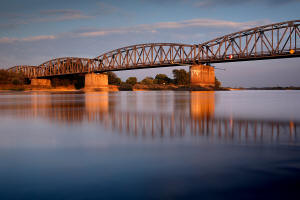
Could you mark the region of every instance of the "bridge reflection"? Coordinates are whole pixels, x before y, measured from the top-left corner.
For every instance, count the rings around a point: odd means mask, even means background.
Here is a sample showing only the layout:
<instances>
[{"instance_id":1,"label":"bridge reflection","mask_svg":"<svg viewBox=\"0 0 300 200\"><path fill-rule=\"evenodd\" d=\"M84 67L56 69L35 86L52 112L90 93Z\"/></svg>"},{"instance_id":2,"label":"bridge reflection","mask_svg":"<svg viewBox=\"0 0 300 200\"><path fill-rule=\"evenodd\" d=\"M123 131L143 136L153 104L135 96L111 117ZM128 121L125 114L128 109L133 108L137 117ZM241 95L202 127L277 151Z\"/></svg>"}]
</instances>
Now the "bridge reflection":
<instances>
[{"instance_id":1,"label":"bridge reflection","mask_svg":"<svg viewBox=\"0 0 300 200\"><path fill-rule=\"evenodd\" d=\"M217 99L214 92L190 92L187 99L187 93L171 93L167 95L162 94L157 96L149 94L149 96L138 95L138 93L124 93L121 96L115 93L101 92L94 93L75 94L49 94L33 93L30 95L25 95L21 98L10 99L7 103L0 105L1 115L5 116L11 115L25 119L33 119L37 118L49 121L56 124L90 123L99 124L99 132L103 132L103 128L108 132L116 133L130 137L155 138L188 138L199 137L207 139L211 141L234 141L243 143L246 142L281 142L292 143L296 141L299 122L293 121L264 120L256 119L243 119L239 118L215 116L215 106Z\"/></svg>"}]
</instances>

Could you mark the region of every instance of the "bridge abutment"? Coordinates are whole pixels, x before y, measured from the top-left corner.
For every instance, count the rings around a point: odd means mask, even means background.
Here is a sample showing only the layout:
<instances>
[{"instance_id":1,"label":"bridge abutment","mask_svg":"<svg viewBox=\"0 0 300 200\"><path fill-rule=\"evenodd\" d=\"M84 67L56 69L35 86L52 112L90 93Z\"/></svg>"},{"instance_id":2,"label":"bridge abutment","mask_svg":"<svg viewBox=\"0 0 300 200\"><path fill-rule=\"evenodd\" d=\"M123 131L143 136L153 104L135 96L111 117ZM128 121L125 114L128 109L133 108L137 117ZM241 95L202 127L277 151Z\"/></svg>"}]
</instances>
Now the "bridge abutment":
<instances>
[{"instance_id":1,"label":"bridge abutment","mask_svg":"<svg viewBox=\"0 0 300 200\"><path fill-rule=\"evenodd\" d=\"M31 79L31 85L34 86L51 87L51 80L49 79Z\"/></svg>"},{"instance_id":2,"label":"bridge abutment","mask_svg":"<svg viewBox=\"0 0 300 200\"><path fill-rule=\"evenodd\" d=\"M201 65L194 65L190 66L190 84L193 85L201 86L205 87L210 86L214 87L215 85L215 74L213 66L205 65L199 64Z\"/></svg>"},{"instance_id":3,"label":"bridge abutment","mask_svg":"<svg viewBox=\"0 0 300 200\"><path fill-rule=\"evenodd\" d=\"M104 90L108 89L108 75L106 74L100 74L90 73L85 75L85 89L90 90Z\"/></svg>"}]
</instances>

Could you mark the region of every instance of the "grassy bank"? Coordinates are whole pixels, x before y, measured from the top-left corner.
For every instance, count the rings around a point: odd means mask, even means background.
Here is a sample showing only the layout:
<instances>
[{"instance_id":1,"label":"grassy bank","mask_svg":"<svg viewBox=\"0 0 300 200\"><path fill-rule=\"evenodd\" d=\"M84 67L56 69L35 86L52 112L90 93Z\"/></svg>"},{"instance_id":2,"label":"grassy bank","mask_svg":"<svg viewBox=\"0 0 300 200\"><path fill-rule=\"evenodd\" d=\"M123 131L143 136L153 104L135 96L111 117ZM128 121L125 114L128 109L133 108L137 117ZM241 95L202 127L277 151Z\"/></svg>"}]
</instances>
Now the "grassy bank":
<instances>
[{"instance_id":1,"label":"grassy bank","mask_svg":"<svg viewBox=\"0 0 300 200\"><path fill-rule=\"evenodd\" d=\"M95 91L157 91L161 90L182 91L208 91L225 90L229 90L225 88L203 87L198 86L182 85L176 85L172 84L168 85L158 84L149 84L151 85L137 84L133 85L127 84L116 86L118 85L109 85L108 88L92 89L90 90ZM26 91L86 91L86 89L85 88L77 89L74 85L49 87L39 86L35 86L23 84L24 85L4 84L0 84L0 90Z\"/></svg>"},{"instance_id":2,"label":"grassy bank","mask_svg":"<svg viewBox=\"0 0 300 200\"><path fill-rule=\"evenodd\" d=\"M0 84L0 90L8 90L19 91L23 91L27 88L23 86L25 85L20 85L6 84Z\"/></svg>"},{"instance_id":3,"label":"grassy bank","mask_svg":"<svg viewBox=\"0 0 300 200\"><path fill-rule=\"evenodd\" d=\"M125 87L121 85L119 88L120 91L145 91L150 90L148 91L163 90L182 91L212 91L223 90L227 90L229 89L218 87L220 88L212 87L205 87L188 85L184 85L166 84L142 84L128 85L128 83Z\"/></svg>"}]
</instances>

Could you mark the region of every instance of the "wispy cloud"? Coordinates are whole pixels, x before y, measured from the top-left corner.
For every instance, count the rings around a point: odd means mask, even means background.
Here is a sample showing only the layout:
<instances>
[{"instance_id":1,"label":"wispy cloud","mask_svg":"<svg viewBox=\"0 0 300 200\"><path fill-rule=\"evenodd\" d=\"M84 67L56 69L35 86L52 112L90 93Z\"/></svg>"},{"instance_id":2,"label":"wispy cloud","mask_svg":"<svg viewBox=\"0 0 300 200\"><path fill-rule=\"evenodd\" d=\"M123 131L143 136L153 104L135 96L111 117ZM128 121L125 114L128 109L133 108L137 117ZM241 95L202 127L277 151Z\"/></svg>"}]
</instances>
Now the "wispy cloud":
<instances>
[{"instance_id":1,"label":"wispy cloud","mask_svg":"<svg viewBox=\"0 0 300 200\"><path fill-rule=\"evenodd\" d=\"M97 2L96 7L95 5L96 11L97 12L93 12L93 15L96 16L107 16L105 17L113 16L124 17L128 18L132 18L134 15L134 13L126 10L121 7L113 5L112 4L101 1L102 2Z\"/></svg>"},{"instance_id":2,"label":"wispy cloud","mask_svg":"<svg viewBox=\"0 0 300 200\"><path fill-rule=\"evenodd\" d=\"M145 28L162 29L173 29L177 28L196 27L204 27L202 28L209 27L219 28L228 27L234 28L238 27L243 28L247 28L250 26L259 25L257 24L265 23L265 20L264 22L260 21L242 22L238 22L222 20L208 19L190 19L192 20L187 20L176 22L163 22L154 24L149 26L145 25L144 26Z\"/></svg>"},{"instance_id":3,"label":"wispy cloud","mask_svg":"<svg viewBox=\"0 0 300 200\"><path fill-rule=\"evenodd\" d=\"M6 37L0 38L0 43L6 43L23 42L31 42L43 40L52 40L57 38L57 36L51 35L40 35L38 36L33 36L29 37L19 38Z\"/></svg>"},{"instance_id":4,"label":"wispy cloud","mask_svg":"<svg viewBox=\"0 0 300 200\"><path fill-rule=\"evenodd\" d=\"M29 14L5 13L0 13L0 17L2 17L5 19L5 23L1 24L0 25L2 29L1 31L18 27L20 25L25 25L34 23L47 22L57 22L71 20L87 19L95 17L95 16L85 14L79 10L69 9L56 9L54 10L42 10L38 12Z\"/></svg>"},{"instance_id":5,"label":"wispy cloud","mask_svg":"<svg viewBox=\"0 0 300 200\"><path fill-rule=\"evenodd\" d=\"M144 24L135 26L107 29L84 29L76 31L63 33L58 35L47 35L37 36L22 38L10 38L8 37L0 38L0 43L25 42L32 42L42 40L50 40L57 39L65 37L71 37L75 38L82 37L98 37L119 34L130 34L134 33L141 34L146 33L157 34L161 31L168 30L180 30L188 28L203 28L203 32L205 32L205 28L224 29L224 28L228 29L239 29L239 30L257 26L263 24L267 24L271 22L269 20L265 20L244 22L238 22L221 20L209 19L192 19L188 20L173 22L163 22L151 24Z\"/></svg>"},{"instance_id":6,"label":"wispy cloud","mask_svg":"<svg viewBox=\"0 0 300 200\"><path fill-rule=\"evenodd\" d=\"M162 0L140 0L148 3L152 3L160 5L165 4L171 4L169 3L176 4L188 4L200 7L207 7L226 6L230 6L248 4L262 5L266 5L270 6L271 5L276 6L284 4L288 4L298 2L300 2L300 0Z\"/></svg>"},{"instance_id":7,"label":"wispy cloud","mask_svg":"<svg viewBox=\"0 0 300 200\"><path fill-rule=\"evenodd\" d=\"M40 11L40 14L43 15L74 15L81 14L81 12L77 10L67 9L56 9L52 10L44 10Z\"/></svg>"},{"instance_id":8,"label":"wispy cloud","mask_svg":"<svg viewBox=\"0 0 300 200\"><path fill-rule=\"evenodd\" d=\"M175 22L163 22L152 24L144 24L136 26L130 27L119 28L111 29L102 29L77 33L78 36L83 37L91 37L102 36L112 34L136 33L145 32L157 33L159 30L174 29L181 29L193 27L202 28L237 28L244 29L256 26L258 25L270 23L270 21L269 20L265 20L245 22L238 22L221 20L207 19L190 19L192 20L187 20Z\"/></svg>"},{"instance_id":9,"label":"wispy cloud","mask_svg":"<svg viewBox=\"0 0 300 200\"><path fill-rule=\"evenodd\" d=\"M227 1L221 0L196 0L198 1L192 0L187 0L193 2L195 6L200 7L207 7L226 6L231 6L245 4L253 4L258 5L256 4L262 5L266 5L276 6L284 4L287 4L296 2L300 2L300 0L263 0L265 1L259 0L249 0L245 1L241 0L225 0Z\"/></svg>"},{"instance_id":10,"label":"wispy cloud","mask_svg":"<svg viewBox=\"0 0 300 200\"><path fill-rule=\"evenodd\" d=\"M3 29L1 30L0 31L1 33L4 29L4 31L8 29L13 29L17 27L17 25L13 23L7 23L5 24L0 24L0 29Z\"/></svg>"},{"instance_id":11,"label":"wispy cloud","mask_svg":"<svg viewBox=\"0 0 300 200\"><path fill-rule=\"evenodd\" d=\"M114 13L120 11L121 9L117 7L107 3L101 2L97 2L97 14L102 15L106 15Z\"/></svg>"},{"instance_id":12,"label":"wispy cloud","mask_svg":"<svg viewBox=\"0 0 300 200\"><path fill-rule=\"evenodd\" d=\"M44 10L40 11L40 19L37 19L37 21L63 21L67 20L84 19L90 18L93 16L86 15L82 13L82 12L78 10L66 9L58 9L54 10Z\"/></svg>"}]
</instances>

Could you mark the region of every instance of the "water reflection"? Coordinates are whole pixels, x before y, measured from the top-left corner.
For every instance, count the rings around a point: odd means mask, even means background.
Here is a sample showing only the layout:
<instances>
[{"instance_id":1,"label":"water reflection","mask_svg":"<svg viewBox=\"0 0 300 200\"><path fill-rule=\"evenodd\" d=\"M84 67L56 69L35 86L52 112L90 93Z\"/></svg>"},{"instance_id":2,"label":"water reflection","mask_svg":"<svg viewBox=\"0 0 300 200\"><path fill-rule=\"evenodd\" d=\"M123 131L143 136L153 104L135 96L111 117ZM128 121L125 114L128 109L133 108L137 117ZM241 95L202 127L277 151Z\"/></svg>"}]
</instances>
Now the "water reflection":
<instances>
[{"instance_id":1,"label":"water reflection","mask_svg":"<svg viewBox=\"0 0 300 200\"><path fill-rule=\"evenodd\" d=\"M207 139L212 142L215 141L232 141L240 143L257 142L279 142L294 143L297 138L297 129L299 126L299 122L295 121L251 119L215 116L215 105L217 101L215 92L204 92L176 93L172 92L164 93L113 93L105 92L60 94L38 93L33 93L25 95L9 95L3 96L0 100L0 108L1 112L0 116L4 117L10 116L28 120L38 119L42 119L52 123L69 125L68 124L92 123L98 125L102 128L132 137L155 138L190 138L199 137Z\"/></svg>"}]
</instances>

